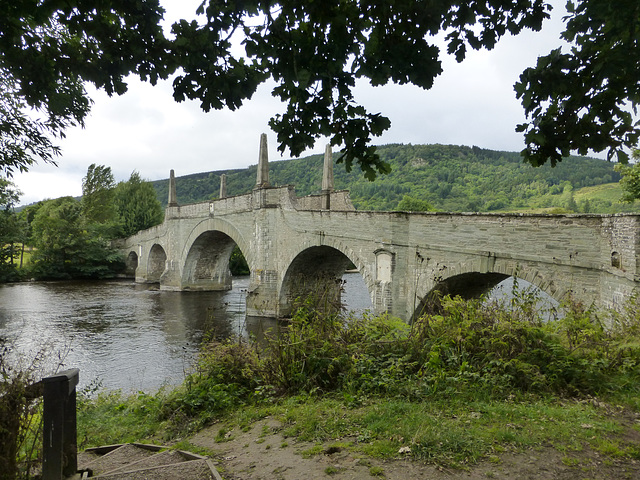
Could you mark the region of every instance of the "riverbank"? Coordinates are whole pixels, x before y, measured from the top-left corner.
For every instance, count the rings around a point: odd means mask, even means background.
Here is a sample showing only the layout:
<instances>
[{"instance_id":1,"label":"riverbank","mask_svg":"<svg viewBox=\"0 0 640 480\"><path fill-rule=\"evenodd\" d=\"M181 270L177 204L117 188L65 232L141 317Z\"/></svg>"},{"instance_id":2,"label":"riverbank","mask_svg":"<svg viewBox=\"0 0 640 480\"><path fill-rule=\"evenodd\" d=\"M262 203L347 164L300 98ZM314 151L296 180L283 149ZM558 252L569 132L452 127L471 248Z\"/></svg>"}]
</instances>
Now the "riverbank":
<instances>
[{"instance_id":1,"label":"riverbank","mask_svg":"<svg viewBox=\"0 0 640 480\"><path fill-rule=\"evenodd\" d=\"M245 340L207 343L194 371L179 388L151 395L143 393L127 397L113 392L79 400L79 447L133 441L168 443L213 456L227 478L371 478L423 478L437 470L458 479L470 475L523 477L538 468L550 478L635 478L640 454L638 415L640 408L640 313L637 300L622 314L589 311L569 304L558 321L541 320L525 296L507 306L444 298L442 314L425 317L411 327L389 318L345 318L321 316L304 306L288 326L259 349Z\"/></svg>"}]
</instances>

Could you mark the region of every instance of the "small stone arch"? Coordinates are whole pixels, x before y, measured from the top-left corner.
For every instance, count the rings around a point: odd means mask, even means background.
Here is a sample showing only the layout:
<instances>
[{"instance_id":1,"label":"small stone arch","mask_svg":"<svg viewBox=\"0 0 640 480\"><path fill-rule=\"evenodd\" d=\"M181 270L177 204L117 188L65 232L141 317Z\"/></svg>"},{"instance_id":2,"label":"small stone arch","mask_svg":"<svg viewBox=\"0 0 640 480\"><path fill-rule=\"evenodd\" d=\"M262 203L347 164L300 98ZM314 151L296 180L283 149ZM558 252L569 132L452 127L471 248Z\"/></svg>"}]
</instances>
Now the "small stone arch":
<instances>
[{"instance_id":1,"label":"small stone arch","mask_svg":"<svg viewBox=\"0 0 640 480\"><path fill-rule=\"evenodd\" d=\"M160 283L161 277L166 268L167 255L163 247L158 244L154 244L150 250L147 265L147 282L152 283Z\"/></svg>"},{"instance_id":2,"label":"small stone arch","mask_svg":"<svg viewBox=\"0 0 640 480\"><path fill-rule=\"evenodd\" d=\"M232 288L232 277L229 267L229 260L234 249L237 244L251 268L251 262L249 252L236 229L223 222L211 219L201 223L193 229L186 244L182 272L181 286L184 290L227 290Z\"/></svg>"},{"instance_id":3,"label":"small stone arch","mask_svg":"<svg viewBox=\"0 0 640 480\"><path fill-rule=\"evenodd\" d=\"M362 276L368 291L371 296L371 275L360 260L346 247L326 245L308 245L290 258L285 272L282 278L279 290L278 316L285 317L291 315L296 303L300 301L313 301L318 309L329 312L336 312L341 306L340 300L342 285L342 276L351 263L357 268Z\"/></svg>"}]
</instances>

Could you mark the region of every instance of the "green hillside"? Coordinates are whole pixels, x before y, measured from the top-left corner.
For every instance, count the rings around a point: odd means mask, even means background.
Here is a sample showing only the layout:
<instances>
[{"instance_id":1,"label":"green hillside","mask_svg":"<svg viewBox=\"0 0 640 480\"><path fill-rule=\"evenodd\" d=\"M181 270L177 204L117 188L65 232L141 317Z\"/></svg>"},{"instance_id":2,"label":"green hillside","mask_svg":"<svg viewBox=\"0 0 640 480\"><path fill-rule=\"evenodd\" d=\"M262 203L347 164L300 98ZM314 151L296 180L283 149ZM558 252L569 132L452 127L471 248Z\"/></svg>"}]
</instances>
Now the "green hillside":
<instances>
[{"instance_id":1,"label":"green hillside","mask_svg":"<svg viewBox=\"0 0 640 480\"><path fill-rule=\"evenodd\" d=\"M613 164L602 160L584 157L569 157L552 169L549 165L536 168L522 162L519 153L494 151L473 147L442 145L408 145L392 144L379 147L379 155L392 166L392 172L372 182L367 181L358 169L347 174L342 165L336 164L334 172L336 189L349 189L354 204L358 210L395 210L405 196L429 202L437 211L565 211L603 213L638 211L638 203L631 205L619 203L620 191L617 183L620 177L613 169ZM232 196L249 192L255 184L257 165L244 169L208 172L176 178L178 201L182 205L218 198L220 174L227 173L227 195ZM270 163L270 179L273 185L294 184L299 196L318 193L321 185L322 154L308 157ZM168 180L153 182L162 203L167 204Z\"/></svg>"}]
</instances>

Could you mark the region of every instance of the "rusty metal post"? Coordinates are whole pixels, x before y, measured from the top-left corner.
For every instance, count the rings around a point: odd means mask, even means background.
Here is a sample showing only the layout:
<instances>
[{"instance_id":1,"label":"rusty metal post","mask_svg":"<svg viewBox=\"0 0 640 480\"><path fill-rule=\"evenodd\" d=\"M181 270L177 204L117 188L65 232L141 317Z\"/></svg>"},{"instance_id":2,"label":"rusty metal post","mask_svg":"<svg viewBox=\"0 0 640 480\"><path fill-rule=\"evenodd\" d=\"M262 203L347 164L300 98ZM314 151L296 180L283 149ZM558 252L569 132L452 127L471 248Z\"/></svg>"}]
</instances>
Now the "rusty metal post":
<instances>
[{"instance_id":1,"label":"rusty metal post","mask_svg":"<svg viewBox=\"0 0 640 480\"><path fill-rule=\"evenodd\" d=\"M43 410L43 480L59 480L74 475L77 471L77 439L76 416L76 388L79 378L79 369L75 368L42 379L44 389L43 396L44 405Z\"/></svg>"}]
</instances>

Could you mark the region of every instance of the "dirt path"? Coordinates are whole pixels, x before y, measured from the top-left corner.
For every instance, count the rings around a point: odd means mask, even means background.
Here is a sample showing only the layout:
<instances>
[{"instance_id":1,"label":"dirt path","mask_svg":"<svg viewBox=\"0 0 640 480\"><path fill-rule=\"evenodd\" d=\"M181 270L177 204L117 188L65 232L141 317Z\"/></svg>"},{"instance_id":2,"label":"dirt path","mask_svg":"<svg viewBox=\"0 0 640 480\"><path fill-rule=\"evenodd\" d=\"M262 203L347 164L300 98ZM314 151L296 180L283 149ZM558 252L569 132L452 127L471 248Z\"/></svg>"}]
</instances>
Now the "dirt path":
<instances>
[{"instance_id":1,"label":"dirt path","mask_svg":"<svg viewBox=\"0 0 640 480\"><path fill-rule=\"evenodd\" d=\"M626 459L622 460L604 456L588 448L578 452L562 453L548 446L518 454L503 454L468 470L452 470L440 468L403 458L406 454L399 453L397 459L386 461L369 458L344 448L315 447L321 452L310 456L302 453L314 448L314 444L303 442L281 436L281 424L276 420L268 418L255 423L249 431L234 430L227 433L223 442L215 442L220 427L215 425L198 433L189 442L215 452L216 465L225 480L315 480L319 479L354 480L366 480L378 478L410 480L499 479L572 480L576 479L607 480L640 479L640 461ZM628 441L640 445L640 432L629 427Z\"/></svg>"}]
</instances>

